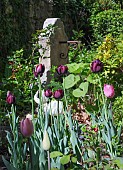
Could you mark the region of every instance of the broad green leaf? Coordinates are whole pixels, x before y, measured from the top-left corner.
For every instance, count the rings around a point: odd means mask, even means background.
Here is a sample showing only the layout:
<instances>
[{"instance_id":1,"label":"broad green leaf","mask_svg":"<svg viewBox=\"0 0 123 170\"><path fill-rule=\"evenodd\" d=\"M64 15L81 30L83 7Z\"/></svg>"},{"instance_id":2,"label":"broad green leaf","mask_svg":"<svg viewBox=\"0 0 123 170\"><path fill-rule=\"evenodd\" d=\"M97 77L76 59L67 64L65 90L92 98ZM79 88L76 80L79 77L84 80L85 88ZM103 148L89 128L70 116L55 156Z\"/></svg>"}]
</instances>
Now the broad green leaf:
<instances>
[{"instance_id":1,"label":"broad green leaf","mask_svg":"<svg viewBox=\"0 0 123 170\"><path fill-rule=\"evenodd\" d=\"M117 165L120 169L123 168L123 157L116 157L116 159L115 157L113 161L116 165L117 163Z\"/></svg>"},{"instance_id":2,"label":"broad green leaf","mask_svg":"<svg viewBox=\"0 0 123 170\"><path fill-rule=\"evenodd\" d=\"M84 92L78 88L74 90L73 89L73 93L74 97L78 97L76 98L80 97L84 97Z\"/></svg>"},{"instance_id":3,"label":"broad green leaf","mask_svg":"<svg viewBox=\"0 0 123 170\"><path fill-rule=\"evenodd\" d=\"M84 82L80 84L79 88L78 88L73 91L73 95L76 97L84 97L88 91L88 87L89 83L88 82Z\"/></svg>"},{"instance_id":4,"label":"broad green leaf","mask_svg":"<svg viewBox=\"0 0 123 170\"><path fill-rule=\"evenodd\" d=\"M71 160L74 164L75 163L77 162L77 158L76 157L72 157Z\"/></svg>"},{"instance_id":5,"label":"broad green leaf","mask_svg":"<svg viewBox=\"0 0 123 170\"><path fill-rule=\"evenodd\" d=\"M84 82L80 84L79 88L83 90L84 93L83 96L84 94L83 98L88 91L89 82L88 84L88 82Z\"/></svg>"},{"instance_id":6,"label":"broad green leaf","mask_svg":"<svg viewBox=\"0 0 123 170\"><path fill-rule=\"evenodd\" d=\"M96 84L95 78L93 77L91 76L93 75L89 75L86 80L91 83L94 84Z\"/></svg>"},{"instance_id":7,"label":"broad green leaf","mask_svg":"<svg viewBox=\"0 0 123 170\"><path fill-rule=\"evenodd\" d=\"M81 70L81 66L80 68L79 64L75 63L70 63L72 64L67 64L68 68L70 73L74 73L79 69L80 69L79 73Z\"/></svg>"},{"instance_id":8,"label":"broad green leaf","mask_svg":"<svg viewBox=\"0 0 123 170\"><path fill-rule=\"evenodd\" d=\"M63 84L63 85L65 89L68 89L74 86L80 79L80 78L77 74L76 76L72 74L71 74L66 77L65 78Z\"/></svg>"},{"instance_id":9,"label":"broad green leaf","mask_svg":"<svg viewBox=\"0 0 123 170\"><path fill-rule=\"evenodd\" d=\"M53 158L64 155L60 152L58 151L54 151L50 153L50 158Z\"/></svg>"},{"instance_id":10,"label":"broad green leaf","mask_svg":"<svg viewBox=\"0 0 123 170\"><path fill-rule=\"evenodd\" d=\"M60 162L63 166L64 165L70 162L70 155L63 155L65 156L61 157Z\"/></svg>"}]
</instances>

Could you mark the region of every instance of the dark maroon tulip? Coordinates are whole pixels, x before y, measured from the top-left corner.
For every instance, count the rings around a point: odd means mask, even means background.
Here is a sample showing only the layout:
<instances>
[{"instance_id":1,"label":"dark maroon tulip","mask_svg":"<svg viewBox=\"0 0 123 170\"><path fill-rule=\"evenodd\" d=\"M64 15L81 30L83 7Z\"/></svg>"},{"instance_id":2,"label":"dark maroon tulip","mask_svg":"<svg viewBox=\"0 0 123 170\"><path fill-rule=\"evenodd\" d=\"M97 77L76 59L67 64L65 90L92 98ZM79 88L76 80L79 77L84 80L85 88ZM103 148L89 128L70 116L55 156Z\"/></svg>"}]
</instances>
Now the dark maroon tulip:
<instances>
[{"instance_id":1,"label":"dark maroon tulip","mask_svg":"<svg viewBox=\"0 0 123 170\"><path fill-rule=\"evenodd\" d=\"M20 130L23 136L28 137L30 137L33 133L34 129L32 121L28 118L24 118L26 119L22 119L20 123Z\"/></svg>"},{"instance_id":2,"label":"dark maroon tulip","mask_svg":"<svg viewBox=\"0 0 123 170\"><path fill-rule=\"evenodd\" d=\"M9 90L7 93L6 102L9 104L14 104L15 102L15 97Z\"/></svg>"},{"instance_id":3,"label":"dark maroon tulip","mask_svg":"<svg viewBox=\"0 0 123 170\"><path fill-rule=\"evenodd\" d=\"M38 74L38 73L34 71L35 72L33 72L35 77L36 77L37 79L38 75L40 75L40 77L44 74L40 73Z\"/></svg>"},{"instance_id":4,"label":"dark maroon tulip","mask_svg":"<svg viewBox=\"0 0 123 170\"><path fill-rule=\"evenodd\" d=\"M42 76L42 74L43 74L45 70L45 66L42 64L40 64L35 67L34 76L37 77L38 77L38 75Z\"/></svg>"},{"instance_id":5,"label":"dark maroon tulip","mask_svg":"<svg viewBox=\"0 0 123 170\"><path fill-rule=\"evenodd\" d=\"M103 63L98 59L94 60L91 64L91 70L93 73L97 73L102 71L103 69Z\"/></svg>"},{"instance_id":6,"label":"dark maroon tulip","mask_svg":"<svg viewBox=\"0 0 123 170\"><path fill-rule=\"evenodd\" d=\"M51 89L48 89L44 91L44 95L47 97L51 97L52 96L52 92Z\"/></svg>"},{"instance_id":7,"label":"dark maroon tulip","mask_svg":"<svg viewBox=\"0 0 123 170\"><path fill-rule=\"evenodd\" d=\"M60 65L56 70L59 75L63 75L67 73L68 71L68 67L63 65Z\"/></svg>"},{"instance_id":8,"label":"dark maroon tulip","mask_svg":"<svg viewBox=\"0 0 123 170\"><path fill-rule=\"evenodd\" d=\"M53 96L55 99L59 99L63 98L64 94L64 91L61 89L56 90L53 94Z\"/></svg>"}]
</instances>

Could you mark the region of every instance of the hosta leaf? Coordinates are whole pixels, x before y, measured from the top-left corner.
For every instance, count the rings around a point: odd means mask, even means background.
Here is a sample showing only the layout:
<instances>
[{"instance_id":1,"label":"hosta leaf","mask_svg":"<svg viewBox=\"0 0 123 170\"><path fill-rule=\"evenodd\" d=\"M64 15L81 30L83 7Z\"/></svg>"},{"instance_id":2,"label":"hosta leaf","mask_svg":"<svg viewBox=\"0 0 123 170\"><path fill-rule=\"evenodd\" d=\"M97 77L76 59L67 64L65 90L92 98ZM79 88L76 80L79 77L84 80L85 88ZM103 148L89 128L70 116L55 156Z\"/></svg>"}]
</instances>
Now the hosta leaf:
<instances>
[{"instance_id":1,"label":"hosta leaf","mask_svg":"<svg viewBox=\"0 0 123 170\"><path fill-rule=\"evenodd\" d=\"M76 63L70 63L72 64L67 64L68 68L70 73L74 73L79 67L80 66Z\"/></svg>"},{"instance_id":2,"label":"hosta leaf","mask_svg":"<svg viewBox=\"0 0 123 170\"><path fill-rule=\"evenodd\" d=\"M79 88L83 90L84 94L84 95L83 98L88 91L89 82L88 84L88 82L84 82L80 84Z\"/></svg>"},{"instance_id":3,"label":"hosta leaf","mask_svg":"<svg viewBox=\"0 0 123 170\"><path fill-rule=\"evenodd\" d=\"M76 76L72 74L68 75L67 77L65 77L63 85L65 89L68 89L74 86L80 79L80 78L77 74Z\"/></svg>"},{"instance_id":4,"label":"hosta leaf","mask_svg":"<svg viewBox=\"0 0 123 170\"><path fill-rule=\"evenodd\" d=\"M73 89L73 93L74 97L78 97L76 98L83 96L84 96L84 92L78 88L74 90Z\"/></svg>"}]
</instances>

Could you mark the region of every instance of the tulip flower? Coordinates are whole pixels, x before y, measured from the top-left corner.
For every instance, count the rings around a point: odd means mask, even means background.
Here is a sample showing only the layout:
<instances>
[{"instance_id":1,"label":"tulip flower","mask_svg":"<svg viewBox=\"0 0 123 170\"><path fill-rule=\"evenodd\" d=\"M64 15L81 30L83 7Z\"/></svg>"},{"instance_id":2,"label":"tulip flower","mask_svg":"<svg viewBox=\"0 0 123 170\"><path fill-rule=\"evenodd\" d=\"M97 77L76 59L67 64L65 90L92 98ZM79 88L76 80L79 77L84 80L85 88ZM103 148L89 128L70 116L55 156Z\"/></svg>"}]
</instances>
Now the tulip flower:
<instances>
[{"instance_id":1,"label":"tulip flower","mask_svg":"<svg viewBox=\"0 0 123 170\"><path fill-rule=\"evenodd\" d=\"M53 96L55 99L59 99L63 98L64 94L64 91L61 89L56 90L53 94Z\"/></svg>"},{"instance_id":2,"label":"tulip flower","mask_svg":"<svg viewBox=\"0 0 123 170\"><path fill-rule=\"evenodd\" d=\"M7 93L6 102L9 104L14 104L15 102L15 97L9 90Z\"/></svg>"},{"instance_id":3,"label":"tulip flower","mask_svg":"<svg viewBox=\"0 0 123 170\"><path fill-rule=\"evenodd\" d=\"M52 96L52 92L51 89L48 89L44 91L44 95L49 98L50 97Z\"/></svg>"},{"instance_id":4,"label":"tulip flower","mask_svg":"<svg viewBox=\"0 0 123 170\"><path fill-rule=\"evenodd\" d=\"M67 73L68 71L68 67L63 65L60 65L56 70L59 75L63 75Z\"/></svg>"},{"instance_id":5,"label":"tulip flower","mask_svg":"<svg viewBox=\"0 0 123 170\"><path fill-rule=\"evenodd\" d=\"M98 132L98 127L95 127L94 130L96 132Z\"/></svg>"},{"instance_id":6,"label":"tulip flower","mask_svg":"<svg viewBox=\"0 0 123 170\"><path fill-rule=\"evenodd\" d=\"M45 70L45 66L42 64L40 64L35 67L34 76L37 77L38 77L38 75L42 76Z\"/></svg>"},{"instance_id":7,"label":"tulip flower","mask_svg":"<svg viewBox=\"0 0 123 170\"><path fill-rule=\"evenodd\" d=\"M97 73L102 71L103 69L103 64L99 59L95 59L97 60L94 60L91 64L90 68L93 73Z\"/></svg>"},{"instance_id":8,"label":"tulip flower","mask_svg":"<svg viewBox=\"0 0 123 170\"><path fill-rule=\"evenodd\" d=\"M103 88L105 96L109 98L113 98L115 94L115 93L113 85L104 84L104 90Z\"/></svg>"},{"instance_id":9,"label":"tulip flower","mask_svg":"<svg viewBox=\"0 0 123 170\"><path fill-rule=\"evenodd\" d=\"M42 146L44 150L49 150L50 148L50 141L47 131L45 131L42 143Z\"/></svg>"},{"instance_id":10,"label":"tulip flower","mask_svg":"<svg viewBox=\"0 0 123 170\"><path fill-rule=\"evenodd\" d=\"M32 121L28 118L24 118L26 119L22 119L20 123L20 130L23 136L28 137L30 137L33 133L34 130Z\"/></svg>"}]
</instances>

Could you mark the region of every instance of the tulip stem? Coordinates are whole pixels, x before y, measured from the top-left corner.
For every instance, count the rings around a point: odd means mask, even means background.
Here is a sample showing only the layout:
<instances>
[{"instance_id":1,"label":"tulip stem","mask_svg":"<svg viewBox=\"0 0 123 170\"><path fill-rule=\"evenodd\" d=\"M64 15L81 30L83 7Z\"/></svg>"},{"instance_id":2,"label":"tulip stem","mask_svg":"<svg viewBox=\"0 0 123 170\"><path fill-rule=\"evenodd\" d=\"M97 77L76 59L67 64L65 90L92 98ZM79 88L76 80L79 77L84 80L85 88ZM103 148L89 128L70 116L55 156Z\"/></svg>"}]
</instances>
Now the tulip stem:
<instances>
[{"instance_id":1,"label":"tulip stem","mask_svg":"<svg viewBox=\"0 0 123 170\"><path fill-rule=\"evenodd\" d=\"M57 111L58 111L57 115L58 127L58 131L59 129L60 124L59 117L59 101L58 99L58 104Z\"/></svg>"},{"instance_id":2,"label":"tulip stem","mask_svg":"<svg viewBox=\"0 0 123 170\"><path fill-rule=\"evenodd\" d=\"M34 103L33 96L32 87L31 89L31 93L32 105L32 119L34 127L34 136L35 134L35 127L34 114Z\"/></svg>"},{"instance_id":3,"label":"tulip stem","mask_svg":"<svg viewBox=\"0 0 123 170\"><path fill-rule=\"evenodd\" d=\"M52 126L53 118L51 107L51 98L49 99L50 103L50 112L51 120L51 124Z\"/></svg>"},{"instance_id":4,"label":"tulip stem","mask_svg":"<svg viewBox=\"0 0 123 170\"><path fill-rule=\"evenodd\" d=\"M30 158L31 170L33 170L32 155L31 146L31 142L29 137L28 140L29 150Z\"/></svg>"},{"instance_id":5,"label":"tulip stem","mask_svg":"<svg viewBox=\"0 0 123 170\"><path fill-rule=\"evenodd\" d=\"M108 121L107 113L106 108L106 103L103 92L102 87L101 81L99 76L98 76L100 88L103 102L105 111L104 110L105 116L106 121Z\"/></svg>"},{"instance_id":6,"label":"tulip stem","mask_svg":"<svg viewBox=\"0 0 123 170\"><path fill-rule=\"evenodd\" d=\"M43 114L42 113L42 94L41 83L40 76L38 76L39 84L39 94L40 104L39 117L41 125L42 129L43 128L43 124L42 120L43 116L42 118Z\"/></svg>"},{"instance_id":7,"label":"tulip stem","mask_svg":"<svg viewBox=\"0 0 123 170\"><path fill-rule=\"evenodd\" d=\"M50 157L50 153L48 149L47 153L48 157L48 170L52 169L51 168Z\"/></svg>"}]
</instances>

